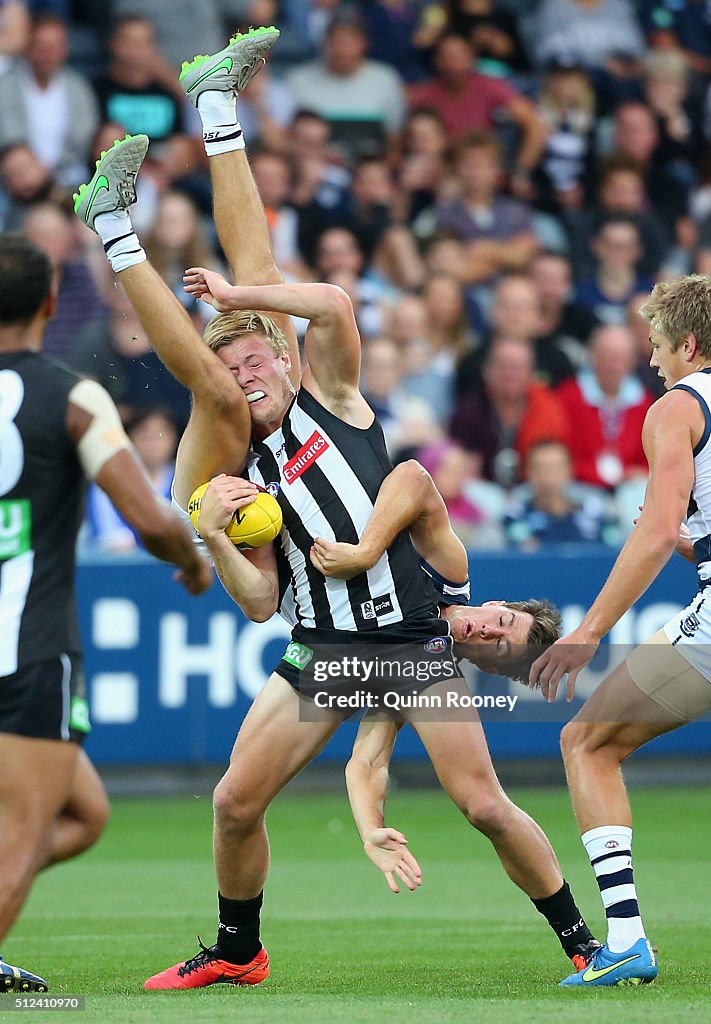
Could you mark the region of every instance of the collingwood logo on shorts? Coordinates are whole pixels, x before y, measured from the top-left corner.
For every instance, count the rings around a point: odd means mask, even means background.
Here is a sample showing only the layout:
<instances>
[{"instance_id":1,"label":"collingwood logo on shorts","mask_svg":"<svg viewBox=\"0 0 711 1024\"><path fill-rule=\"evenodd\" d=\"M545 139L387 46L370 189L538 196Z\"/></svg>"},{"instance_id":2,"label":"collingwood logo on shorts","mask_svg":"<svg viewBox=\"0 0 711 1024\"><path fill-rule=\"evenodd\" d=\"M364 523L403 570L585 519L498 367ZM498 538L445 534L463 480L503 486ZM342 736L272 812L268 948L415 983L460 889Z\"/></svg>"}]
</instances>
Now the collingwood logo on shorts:
<instances>
[{"instance_id":1,"label":"collingwood logo on shorts","mask_svg":"<svg viewBox=\"0 0 711 1024\"><path fill-rule=\"evenodd\" d=\"M424 650L428 653L438 654L444 652L448 646L448 642L447 638L441 637L436 637L424 644Z\"/></svg>"},{"instance_id":2,"label":"collingwood logo on shorts","mask_svg":"<svg viewBox=\"0 0 711 1024\"><path fill-rule=\"evenodd\" d=\"M700 621L698 617L695 613L691 613L680 621L680 630L687 638L692 638L695 633L698 629L700 625Z\"/></svg>"},{"instance_id":3,"label":"collingwood logo on shorts","mask_svg":"<svg viewBox=\"0 0 711 1024\"><path fill-rule=\"evenodd\" d=\"M378 617L389 613L393 611L393 604L390 595L386 594L361 603L361 611L364 619L369 620L377 619Z\"/></svg>"}]
</instances>

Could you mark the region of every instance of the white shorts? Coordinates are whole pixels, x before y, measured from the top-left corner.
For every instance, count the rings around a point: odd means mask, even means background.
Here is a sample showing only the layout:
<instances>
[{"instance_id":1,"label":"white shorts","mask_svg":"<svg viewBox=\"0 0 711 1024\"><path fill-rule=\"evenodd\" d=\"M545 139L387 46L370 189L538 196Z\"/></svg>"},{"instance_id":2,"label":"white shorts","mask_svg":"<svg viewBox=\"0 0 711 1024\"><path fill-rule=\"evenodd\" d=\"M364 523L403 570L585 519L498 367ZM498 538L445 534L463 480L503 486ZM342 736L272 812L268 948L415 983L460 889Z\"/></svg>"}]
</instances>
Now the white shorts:
<instances>
[{"instance_id":1,"label":"white shorts","mask_svg":"<svg viewBox=\"0 0 711 1024\"><path fill-rule=\"evenodd\" d=\"M707 680L711 681L711 585L697 593L688 606L668 621L663 628L664 634L678 653Z\"/></svg>"}]
</instances>

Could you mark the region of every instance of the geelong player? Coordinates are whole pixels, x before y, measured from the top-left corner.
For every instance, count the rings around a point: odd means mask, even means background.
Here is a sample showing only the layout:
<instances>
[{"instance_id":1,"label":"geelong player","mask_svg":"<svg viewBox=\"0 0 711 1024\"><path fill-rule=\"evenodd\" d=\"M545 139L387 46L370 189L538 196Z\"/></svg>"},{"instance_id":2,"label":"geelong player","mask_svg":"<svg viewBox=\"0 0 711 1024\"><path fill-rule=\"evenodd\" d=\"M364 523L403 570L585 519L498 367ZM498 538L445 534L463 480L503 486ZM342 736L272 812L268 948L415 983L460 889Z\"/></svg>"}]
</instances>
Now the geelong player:
<instances>
[{"instance_id":1,"label":"geelong player","mask_svg":"<svg viewBox=\"0 0 711 1024\"><path fill-rule=\"evenodd\" d=\"M545 699L554 701L561 676L568 673L567 698L572 700L577 674L592 658L600 642L661 571L676 547L696 564L700 588L693 601L614 670L562 732L562 747L572 800L584 844L597 879L608 922L608 939L587 968L562 983L582 987L651 982L659 971L640 916L632 867L632 819L620 764L643 744L696 718L711 709L711 609L707 598L711 569L711 277L694 275L656 285L640 314L650 323L651 366L657 368L669 392L647 412L642 437L651 470L643 510L605 585L578 628L542 655L532 666L531 684L540 683ZM680 525L686 515L690 539L680 541Z\"/></svg>"},{"instance_id":2,"label":"geelong player","mask_svg":"<svg viewBox=\"0 0 711 1024\"><path fill-rule=\"evenodd\" d=\"M202 117L213 182L216 226L238 287L198 269L189 275L188 290L231 312L212 321L202 342L181 306L146 261L126 209L135 198L134 184L147 144L145 137L123 140L103 157L91 182L79 191L74 209L98 234L159 356L193 392L193 414L177 458L175 496L183 509L196 485L215 477L203 500L200 526L218 571L229 592L253 620L267 619L279 608L295 622L292 644L245 717L226 773L215 790L214 854L219 887L218 942L146 981L147 989L192 988L216 983L257 984L269 974L269 959L258 934L262 892L270 862L264 818L267 807L286 782L318 753L341 722L341 715L327 714L317 721L300 721L299 673L316 643L351 643L357 638L392 646L416 641L423 657L440 663L451 658L451 645L407 535L400 534L373 567L348 581L326 578L310 560L315 537L357 544L374 508L378 491L390 469L382 433L358 389L360 342L350 301L341 289L321 284L284 285L274 263L264 214L248 165L236 113L235 92L250 79L279 32L263 28L235 38L223 52L185 64L180 81ZM511 876L535 899L556 929L576 931L583 943L590 938L542 830L505 797L493 772L480 723L418 723L418 730L448 791L473 823L490 838ZM244 555L228 541L222 528L236 509L252 500L259 483L278 494L285 524L279 552L270 545ZM300 377L290 314L311 321L304 345L308 368ZM502 627L511 644L524 643L535 621L530 613L521 613ZM238 479L248 457L248 480ZM275 318L253 312L270 309Z\"/></svg>"},{"instance_id":3,"label":"geelong player","mask_svg":"<svg viewBox=\"0 0 711 1024\"><path fill-rule=\"evenodd\" d=\"M75 546L82 519L86 478L96 481L140 535L149 552L180 567L181 580L192 594L200 593L210 585L210 572L179 517L154 495L126 437L113 401L97 383L84 379L41 354L42 336L55 307L50 261L21 235L0 235L0 690L0 941L4 938L18 915L36 874L43 868L81 853L99 838L108 816L108 803L100 779L81 747L90 728L76 619L74 594ZM0 990L47 991L44 979L0 960Z\"/></svg>"}]
</instances>

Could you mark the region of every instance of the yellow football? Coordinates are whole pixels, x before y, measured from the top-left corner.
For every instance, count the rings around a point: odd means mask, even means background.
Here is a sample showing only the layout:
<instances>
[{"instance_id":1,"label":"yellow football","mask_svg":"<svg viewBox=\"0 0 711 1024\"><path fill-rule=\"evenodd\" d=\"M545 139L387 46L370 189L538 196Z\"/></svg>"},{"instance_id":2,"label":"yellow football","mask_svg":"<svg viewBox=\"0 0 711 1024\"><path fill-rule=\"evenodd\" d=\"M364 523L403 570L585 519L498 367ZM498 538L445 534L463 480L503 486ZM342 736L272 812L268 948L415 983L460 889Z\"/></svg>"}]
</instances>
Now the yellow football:
<instances>
[{"instance_id":1,"label":"yellow football","mask_svg":"<svg viewBox=\"0 0 711 1024\"><path fill-rule=\"evenodd\" d=\"M272 541L277 537L282 527L282 512L276 499L266 491L260 491L254 502L236 511L225 532L234 545L239 548L256 548ZM205 483L197 488L193 493L188 504L188 514L197 533L202 499L209 485Z\"/></svg>"}]
</instances>

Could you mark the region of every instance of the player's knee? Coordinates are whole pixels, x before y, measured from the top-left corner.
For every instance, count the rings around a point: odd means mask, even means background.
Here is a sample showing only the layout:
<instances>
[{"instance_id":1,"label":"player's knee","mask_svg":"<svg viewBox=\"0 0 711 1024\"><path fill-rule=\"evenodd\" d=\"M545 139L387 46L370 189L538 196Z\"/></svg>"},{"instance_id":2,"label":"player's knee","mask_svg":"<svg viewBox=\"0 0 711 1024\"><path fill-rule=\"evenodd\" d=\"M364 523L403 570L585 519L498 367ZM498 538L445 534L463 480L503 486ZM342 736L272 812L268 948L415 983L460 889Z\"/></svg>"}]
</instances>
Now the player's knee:
<instances>
[{"instance_id":1,"label":"player's knee","mask_svg":"<svg viewBox=\"0 0 711 1024\"><path fill-rule=\"evenodd\" d=\"M82 846L78 853L88 849L98 841L105 829L110 817L110 805L107 797L103 795L95 798L91 803L83 819Z\"/></svg>"},{"instance_id":2,"label":"player's knee","mask_svg":"<svg viewBox=\"0 0 711 1024\"><path fill-rule=\"evenodd\" d=\"M512 806L502 791L489 790L491 791L473 792L466 802L463 812L469 823L480 832L488 837L492 837L505 831L511 818L511 810Z\"/></svg>"},{"instance_id":3,"label":"player's knee","mask_svg":"<svg viewBox=\"0 0 711 1024\"><path fill-rule=\"evenodd\" d=\"M594 750L593 731L590 723L579 722L573 721L567 722L561 732L560 739L560 747L564 762L568 764L572 761L590 754Z\"/></svg>"},{"instance_id":4,"label":"player's knee","mask_svg":"<svg viewBox=\"0 0 711 1024\"><path fill-rule=\"evenodd\" d=\"M232 778L228 775L219 782L213 793L213 808L216 827L221 831L236 834L249 834L259 825L265 810L260 800L247 787L240 785L239 780Z\"/></svg>"}]
</instances>

